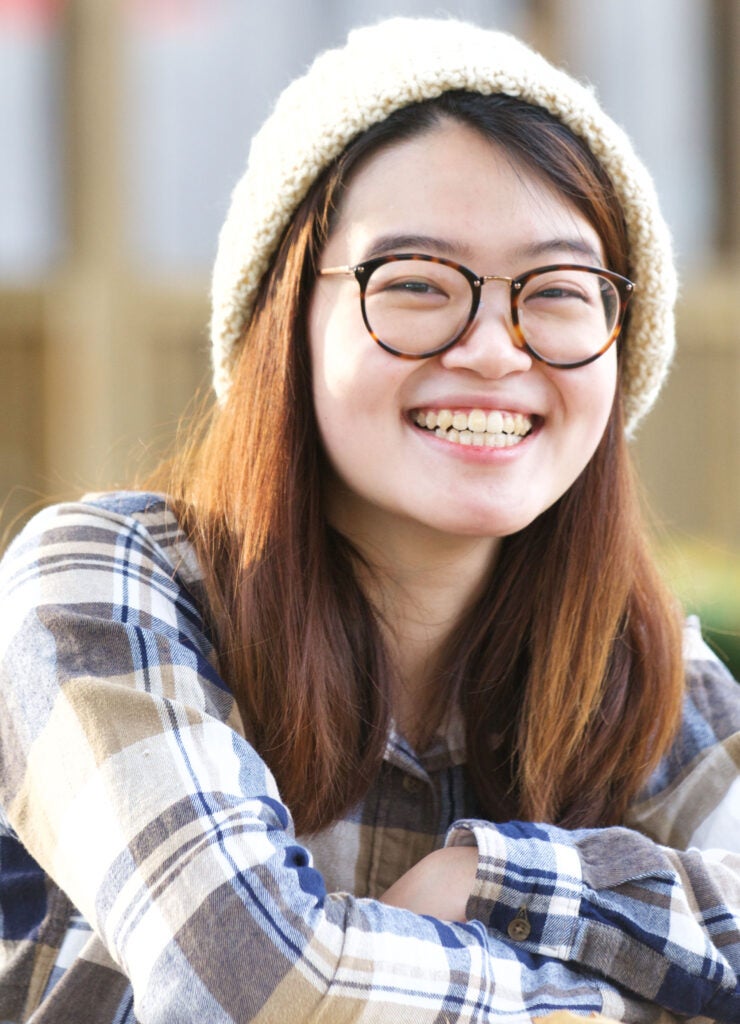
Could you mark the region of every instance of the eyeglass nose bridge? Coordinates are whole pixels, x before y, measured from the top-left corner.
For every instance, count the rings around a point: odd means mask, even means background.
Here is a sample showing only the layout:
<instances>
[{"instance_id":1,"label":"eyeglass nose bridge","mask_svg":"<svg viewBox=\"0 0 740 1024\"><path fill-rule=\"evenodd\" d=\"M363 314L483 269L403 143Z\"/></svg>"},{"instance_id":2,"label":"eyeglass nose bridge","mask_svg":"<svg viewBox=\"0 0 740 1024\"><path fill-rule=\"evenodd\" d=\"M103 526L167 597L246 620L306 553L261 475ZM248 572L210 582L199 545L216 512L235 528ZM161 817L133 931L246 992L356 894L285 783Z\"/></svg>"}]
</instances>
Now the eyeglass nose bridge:
<instances>
[{"instance_id":1,"label":"eyeglass nose bridge","mask_svg":"<svg viewBox=\"0 0 740 1024\"><path fill-rule=\"evenodd\" d=\"M505 275L489 274L476 276L472 281L474 301L469 320L464 331L456 340L455 344L468 333L477 317L481 302L483 285L492 282L503 282L509 286L509 302L508 313L510 320L510 330L513 330L513 340L517 348L528 350L527 344L521 333L515 297L522 287L522 281Z\"/></svg>"},{"instance_id":2,"label":"eyeglass nose bridge","mask_svg":"<svg viewBox=\"0 0 740 1024\"><path fill-rule=\"evenodd\" d=\"M475 278L472 283L475 290L476 300L476 310L482 295L482 286L490 282L501 282L505 283L509 286L510 310L513 324L516 325L518 321L515 298L516 294L521 290L523 286L521 281L506 275L489 274L487 275L481 275Z\"/></svg>"},{"instance_id":3,"label":"eyeglass nose bridge","mask_svg":"<svg viewBox=\"0 0 740 1024\"><path fill-rule=\"evenodd\" d=\"M476 279L480 286L491 281L500 281L508 283L510 287L512 286L518 290L522 285L518 282L515 283L514 279L508 276L492 274L487 275L481 275Z\"/></svg>"}]
</instances>

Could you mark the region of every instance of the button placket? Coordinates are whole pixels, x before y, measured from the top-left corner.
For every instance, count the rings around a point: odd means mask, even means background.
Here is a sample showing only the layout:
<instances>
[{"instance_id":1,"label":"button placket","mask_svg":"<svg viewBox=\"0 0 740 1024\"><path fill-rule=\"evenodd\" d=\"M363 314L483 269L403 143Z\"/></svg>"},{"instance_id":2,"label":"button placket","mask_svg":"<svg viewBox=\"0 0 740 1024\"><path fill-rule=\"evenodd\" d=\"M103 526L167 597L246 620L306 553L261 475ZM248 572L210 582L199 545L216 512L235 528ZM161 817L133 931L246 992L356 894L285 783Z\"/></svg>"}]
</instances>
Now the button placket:
<instances>
[{"instance_id":1,"label":"button placket","mask_svg":"<svg viewBox=\"0 0 740 1024\"><path fill-rule=\"evenodd\" d=\"M425 783L417 777L409 774L403 774L402 784L403 788L408 794L417 795L423 790Z\"/></svg>"},{"instance_id":2,"label":"button placket","mask_svg":"<svg viewBox=\"0 0 740 1024\"><path fill-rule=\"evenodd\" d=\"M518 942L525 941L529 936L531 932L531 925L528 918L526 908L523 903L516 915L510 922L507 928L507 933L512 940Z\"/></svg>"}]
</instances>

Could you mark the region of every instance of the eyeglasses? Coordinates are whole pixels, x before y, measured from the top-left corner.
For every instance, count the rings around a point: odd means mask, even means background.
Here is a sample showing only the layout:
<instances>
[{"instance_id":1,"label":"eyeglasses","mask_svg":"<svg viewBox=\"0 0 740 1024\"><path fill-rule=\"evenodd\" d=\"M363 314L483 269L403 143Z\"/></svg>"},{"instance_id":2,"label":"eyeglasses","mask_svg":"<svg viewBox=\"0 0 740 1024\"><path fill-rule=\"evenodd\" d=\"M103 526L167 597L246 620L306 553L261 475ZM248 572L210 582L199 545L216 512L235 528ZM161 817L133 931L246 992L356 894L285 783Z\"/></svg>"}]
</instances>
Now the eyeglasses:
<instances>
[{"instance_id":1,"label":"eyeglasses","mask_svg":"<svg viewBox=\"0 0 740 1024\"><path fill-rule=\"evenodd\" d=\"M514 278L498 275L477 275L469 268L442 257L411 253L380 256L354 266L339 266L318 270L321 276L354 276L359 284L362 316L367 330L378 344L393 355L420 360L444 352L461 339L473 321L480 305L482 286L495 280L509 285L511 323L516 344L538 360L552 366L566 369L584 366L600 357L618 337L628 302L636 286L626 278L609 270L573 264L556 264L532 269Z\"/></svg>"}]
</instances>

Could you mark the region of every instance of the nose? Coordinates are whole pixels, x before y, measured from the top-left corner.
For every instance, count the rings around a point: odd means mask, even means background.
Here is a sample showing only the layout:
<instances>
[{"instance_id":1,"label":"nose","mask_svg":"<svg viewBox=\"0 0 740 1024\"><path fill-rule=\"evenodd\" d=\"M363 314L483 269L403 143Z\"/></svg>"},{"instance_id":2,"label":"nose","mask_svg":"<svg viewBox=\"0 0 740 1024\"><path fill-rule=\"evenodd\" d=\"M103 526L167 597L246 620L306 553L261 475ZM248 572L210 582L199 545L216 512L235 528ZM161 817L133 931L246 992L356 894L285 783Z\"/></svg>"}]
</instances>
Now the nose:
<instances>
[{"instance_id":1,"label":"nose","mask_svg":"<svg viewBox=\"0 0 740 1024\"><path fill-rule=\"evenodd\" d=\"M474 320L460 340L438 358L447 369L469 369L485 377L496 379L512 373L525 372L532 367L533 359L521 345L513 327L506 288L501 282L487 282Z\"/></svg>"}]
</instances>

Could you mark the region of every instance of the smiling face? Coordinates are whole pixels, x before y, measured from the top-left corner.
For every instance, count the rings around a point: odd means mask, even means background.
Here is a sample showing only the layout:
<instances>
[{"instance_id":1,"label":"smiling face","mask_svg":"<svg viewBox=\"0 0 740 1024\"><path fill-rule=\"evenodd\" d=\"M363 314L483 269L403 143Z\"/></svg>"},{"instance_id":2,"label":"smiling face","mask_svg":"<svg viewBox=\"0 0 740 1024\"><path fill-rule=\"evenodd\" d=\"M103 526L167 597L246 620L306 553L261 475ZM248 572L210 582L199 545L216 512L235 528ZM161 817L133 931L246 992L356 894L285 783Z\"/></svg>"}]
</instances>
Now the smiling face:
<instances>
[{"instance_id":1,"label":"smiling face","mask_svg":"<svg viewBox=\"0 0 740 1024\"><path fill-rule=\"evenodd\" d=\"M511 324L508 285L494 280L485 284L476 320L456 346L427 360L406 360L387 353L373 341L362 321L358 284L352 277L318 277L310 307L309 334L316 418L332 475L327 488L330 521L353 539L385 544L394 537L441 539L499 538L523 529L564 494L589 461L605 429L614 398L617 378L616 345L591 365L569 370L549 368L516 346ZM603 263L602 243L590 223L545 181L466 126L450 121L378 152L357 170L344 196L336 224L323 253L321 266L355 265L373 256L412 251L458 260L480 275L516 276L536 266L552 263Z\"/></svg>"}]
</instances>

